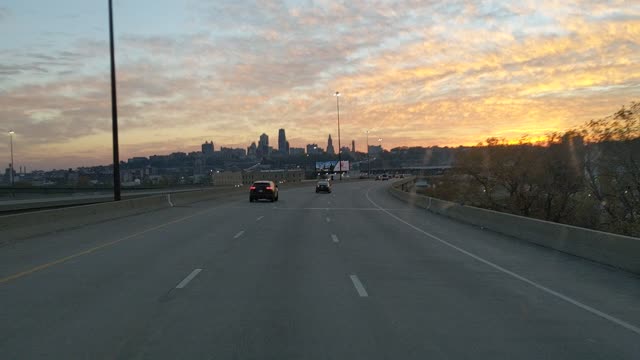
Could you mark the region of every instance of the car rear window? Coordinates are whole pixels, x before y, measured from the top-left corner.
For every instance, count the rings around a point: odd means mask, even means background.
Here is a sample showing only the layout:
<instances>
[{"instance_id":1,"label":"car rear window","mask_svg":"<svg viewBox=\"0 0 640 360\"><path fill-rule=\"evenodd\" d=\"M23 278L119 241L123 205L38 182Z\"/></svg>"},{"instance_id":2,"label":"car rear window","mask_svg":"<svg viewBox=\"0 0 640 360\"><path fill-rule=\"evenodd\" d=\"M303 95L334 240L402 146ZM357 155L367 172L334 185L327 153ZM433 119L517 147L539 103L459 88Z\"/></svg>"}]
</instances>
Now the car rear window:
<instances>
[{"instance_id":1,"label":"car rear window","mask_svg":"<svg viewBox=\"0 0 640 360\"><path fill-rule=\"evenodd\" d=\"M254 183L254 185L256 188L265 188L269 186L271 186L271 184L267 182L258 182Z\"/></svg>"}]
</instances>

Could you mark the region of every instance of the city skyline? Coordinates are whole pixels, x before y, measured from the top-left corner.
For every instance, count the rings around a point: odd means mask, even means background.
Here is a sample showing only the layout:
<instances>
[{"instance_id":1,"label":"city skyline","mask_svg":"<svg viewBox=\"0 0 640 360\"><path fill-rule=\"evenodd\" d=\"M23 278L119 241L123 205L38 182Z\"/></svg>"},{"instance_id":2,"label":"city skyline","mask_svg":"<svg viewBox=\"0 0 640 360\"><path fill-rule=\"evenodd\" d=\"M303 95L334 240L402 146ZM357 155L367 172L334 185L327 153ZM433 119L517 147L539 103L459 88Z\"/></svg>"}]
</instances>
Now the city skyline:
<instances>
[{"instance_id":1,"label":"city skyline","mask_svg":"<svg viewBox=\"0 0 640 360\"><path fill-rule=\"evenodd\" d=\"M114 10L121 158L155 153L187 152L201 145L204 136L228 147L245 148L260 133L286 127L291 148L302 148L308 143L326 143L318 134L336 133L334 91L340 91L341 139L353 139L359 144L366 144L366 130L370 130L370 139L383 138L385 147L473 145L491 136L515 141L525 134L537 140L549 132L566 130L591 119L601 118L640 98L640 3L594 1L481 3L472 1L379 3L374 6L361 2L337 3L291 1L284 3L192 0L187 2L114 0ZM33 168L60 168L111 162L107 12L103 3L74 0L55 5L9 0L0 5L0 30L8 35L0 41L0 130L15 129L15 163ZM0 141L0 154L8 153L8 141Z\"/></svg>"},{"instance_id":2,"label":"city skyline","mask_svg":"<svg viewBox=\"0 0 640 360\"><path fill-rule=\"evenodd\" d=\"M269 134L265 132L258 137L258 142L254 141L247 145L241 146L226 145L215 142L212 136L207 136L203 137L204 141L198 144L185 149L170 149L166 152L151 151L149 154L138 153L134 155L126 155L121 157L121 161L137 157L150 157L150 156L183 152L181 153L201 152L205 154L209 153L220 152L223 148L240 149L247 151L247 155L250 155L248 149L250 149L252 144L258 146L263 135L266 135L266 144L267 148L272 148L273 151L279 153L280 138L278 135L278 148L269 145ZM57 167L53 166L47 167L32 167L33 171L73 168L110 165L108 161L104 163L95 163L91 164L83 163L77 165ZM291 146L285 135L284 142L288 148L303 149L308 145L316 143L313 141L302 141L300 146ZM15 164L16 169L22 166L29 167L28 164L21 164L17 162ZM278 129L276 133L279 135L281 131L285 131L285 129ZM335 149L330 155L337 155ZM3 169L8 166L3 165ZM329 139L331 138L331 134L329 134ZM325 150L320 147L320 149Z\"/></svg>"}]
</instances>

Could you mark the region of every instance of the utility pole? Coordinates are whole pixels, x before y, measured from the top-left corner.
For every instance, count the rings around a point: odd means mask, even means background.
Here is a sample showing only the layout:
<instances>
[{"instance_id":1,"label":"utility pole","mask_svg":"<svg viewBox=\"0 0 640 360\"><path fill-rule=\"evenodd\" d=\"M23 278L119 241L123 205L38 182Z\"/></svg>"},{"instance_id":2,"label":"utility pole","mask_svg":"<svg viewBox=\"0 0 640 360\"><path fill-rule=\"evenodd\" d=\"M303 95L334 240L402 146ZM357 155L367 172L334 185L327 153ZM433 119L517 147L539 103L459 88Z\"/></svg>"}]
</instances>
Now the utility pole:
<instances>
[{"instance_id":1,"label":"utility pole","mask_svg":"<svg viewBox=\"0 0 640 360\"><path fill-rule=\"evenodd\" d=\"M117 109L116 78L114 40L113 19L112 0L108 0L109 14L109 23L110 45L111 78L111 92L112 114L112 129L113 151L113 175L114 197L114 201L121 201L121 190L120 173L119 154L118 127Z\"/></svg>"}]
</instances>

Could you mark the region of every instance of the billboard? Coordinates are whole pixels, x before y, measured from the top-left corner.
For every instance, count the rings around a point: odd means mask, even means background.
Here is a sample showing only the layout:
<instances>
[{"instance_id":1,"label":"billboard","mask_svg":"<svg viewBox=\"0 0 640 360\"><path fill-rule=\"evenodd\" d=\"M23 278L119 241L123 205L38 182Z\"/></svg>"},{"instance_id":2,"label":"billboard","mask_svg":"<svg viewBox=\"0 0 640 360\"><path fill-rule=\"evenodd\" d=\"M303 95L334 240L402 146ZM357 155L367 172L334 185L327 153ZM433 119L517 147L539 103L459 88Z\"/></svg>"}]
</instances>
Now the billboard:
<instances>
[{"instance_id":1,"label":"billboard","mask_svg":"<svg viewBox=\"0 0 640 360\"><path fill-rule=\"evenodd\" d=\"M327 172L340 171L349 171L350 169L350 165L348 160L343 160L340 162L340 166L338 166L338 161L320 161L316 162L316 171L323 171Z\"/></svg>"}]
</instances>

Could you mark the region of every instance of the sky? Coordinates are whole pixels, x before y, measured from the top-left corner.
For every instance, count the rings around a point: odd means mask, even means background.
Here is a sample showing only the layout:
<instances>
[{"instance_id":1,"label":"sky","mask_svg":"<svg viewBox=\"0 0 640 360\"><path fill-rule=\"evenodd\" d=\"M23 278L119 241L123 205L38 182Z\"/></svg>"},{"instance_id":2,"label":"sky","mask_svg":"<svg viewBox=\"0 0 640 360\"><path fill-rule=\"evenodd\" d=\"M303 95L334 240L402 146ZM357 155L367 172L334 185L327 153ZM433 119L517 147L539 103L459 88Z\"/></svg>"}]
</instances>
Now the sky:
<instances>
[{"instance_id":1,"label":"sky","mask_svg":"<svg viewBox=\"0 0 640 360\"><path fill-rule=\"evenodd\" d=\"M340 126L343 147L355 139L357 151L366 151L366 130L371 144L381 143L385 149L401 146L448 146L473 145L490 137L518 139L525 134L537 139L552 131L562 131L611 114L630 102L640 100L640 1L529 0L525 1L366 1L130 0L114 0L114 17L121 158L196 151L205 140L212 140L216 147L246 147L264 132L276 147L278 128L285 128L292 148L315 142L325 148L329 133L337 144L337 117L335 91L340 91ZM69 0L3 0L0 9L0 131L14 130L15 167L25 166L29 169L63 168L111 163L111 119L107 1ZM0 143L0 152L9 164L9 139Z\"/></svg>"}]
</instances>

